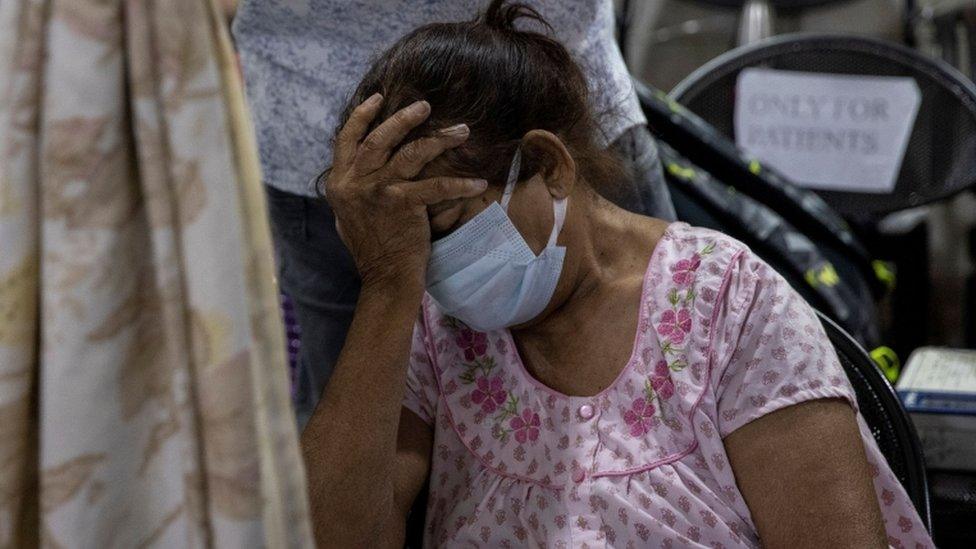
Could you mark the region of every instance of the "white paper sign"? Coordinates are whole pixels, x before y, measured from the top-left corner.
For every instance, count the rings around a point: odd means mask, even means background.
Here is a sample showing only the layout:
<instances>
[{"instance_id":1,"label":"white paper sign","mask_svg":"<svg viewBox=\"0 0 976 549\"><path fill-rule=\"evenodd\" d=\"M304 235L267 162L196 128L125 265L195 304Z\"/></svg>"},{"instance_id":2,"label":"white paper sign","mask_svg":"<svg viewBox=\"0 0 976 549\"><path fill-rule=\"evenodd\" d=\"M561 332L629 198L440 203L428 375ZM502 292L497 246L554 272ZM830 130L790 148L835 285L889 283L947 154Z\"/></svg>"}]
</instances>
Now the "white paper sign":
<instances>
[{"instance_id":1,"label":"white paper sign","mask_svg":"<svg viewBox=\"0 0 976 549\"><path fill-rule=\"evenodd\" d=\"M895 184L921 99L919 89L914 79L907 77L873 77L785 71L752 68L743 70L738 77L734 117L736 144L748 154L775 168L799 184L811 188L866 193L890 193Z\"/></svg>"}]
</instances>

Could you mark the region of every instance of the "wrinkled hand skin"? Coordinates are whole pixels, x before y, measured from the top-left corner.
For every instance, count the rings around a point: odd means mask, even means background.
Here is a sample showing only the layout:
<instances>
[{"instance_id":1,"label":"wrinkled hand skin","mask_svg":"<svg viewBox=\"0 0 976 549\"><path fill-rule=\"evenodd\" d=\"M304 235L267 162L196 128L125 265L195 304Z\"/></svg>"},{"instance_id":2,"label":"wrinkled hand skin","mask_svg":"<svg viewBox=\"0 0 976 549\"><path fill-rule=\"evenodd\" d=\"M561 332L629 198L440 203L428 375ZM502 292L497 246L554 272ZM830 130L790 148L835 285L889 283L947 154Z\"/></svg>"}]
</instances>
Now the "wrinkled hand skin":
<instances>
[{"instance_id":1,"label":"wrinkled hand skin","mask_svg":"<svg viewBox=\"0 0 976 549\"><path fill-rule=\"evenodd\" d=\"M487 183L480 179L437 177L415 180L425 165L447 150L463 143L469 135L469 128L463 124L444 129L434 136L421 138L399 147L401 142L410 131L425 121L430 114L430 105L425 101L418 101L400 110L364 137L367 129L380 110L384 99L377 93L355 109L337 137L333 166L325 183L325 195L335 215L338 234L350 251L366 287L376 284L389 286L390 281L423 281L430 250L430 227L426 206L444 201L475 196L486 190Z\"/></svg>"}]
</instances>

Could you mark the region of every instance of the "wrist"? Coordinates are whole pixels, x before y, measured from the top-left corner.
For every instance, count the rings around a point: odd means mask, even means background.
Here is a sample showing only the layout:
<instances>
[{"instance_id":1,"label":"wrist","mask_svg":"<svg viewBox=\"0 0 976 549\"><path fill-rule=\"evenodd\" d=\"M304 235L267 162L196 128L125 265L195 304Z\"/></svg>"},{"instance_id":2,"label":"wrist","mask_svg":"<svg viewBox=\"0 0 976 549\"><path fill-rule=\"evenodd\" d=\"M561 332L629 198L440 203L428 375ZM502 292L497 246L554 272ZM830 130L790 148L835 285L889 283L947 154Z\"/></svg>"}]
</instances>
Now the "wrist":
<instances>
[{"instance_id":1,"label":"wrist","mask_svg":"<svg viewBox=\"0 0 976 549\"><path fill-rule=\"evenodd\" d=\"M421 299L425 290L425 281L420 273L408 271L382 273L374 272L362 274L362 282L361 297L369 299L379 299L390 302L416 303Z\"/></svg>"},{"instance_id":2,"label":"wrist","mask_svg":"<svg viewBox=\"0 0 976 549\"><path fill-rule=\"evenodd\" d=\"M408 296L421 295L425 289L426 263L418 261L417 257L398 254L396 256L388 255L375 260L361 263L359 267L364 292L403 292Z\"/></svg>"}]
</instances>

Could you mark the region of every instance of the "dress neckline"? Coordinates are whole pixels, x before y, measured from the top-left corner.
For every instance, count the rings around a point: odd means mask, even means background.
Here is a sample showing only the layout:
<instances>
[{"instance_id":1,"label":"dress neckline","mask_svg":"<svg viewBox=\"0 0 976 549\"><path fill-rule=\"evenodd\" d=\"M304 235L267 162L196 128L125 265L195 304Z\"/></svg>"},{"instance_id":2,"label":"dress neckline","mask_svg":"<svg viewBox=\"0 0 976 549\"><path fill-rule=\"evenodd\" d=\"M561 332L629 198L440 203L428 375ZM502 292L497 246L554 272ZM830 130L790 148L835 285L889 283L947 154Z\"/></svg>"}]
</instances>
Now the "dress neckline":
<instances>
[{"instance_id":1,"label":"dress neckline","mask_svg":"<svg viewBox=\"0 0 976 549\"><path fill-rule=\"evenodd\" d=\"M593 395L569 395L550 387L536 378L526 367L510 330L504 329L506 343L511 346L514 359L520 376L539 389L559 399L565 399L571 401L590 401L598 399L612 392L627 376L641 357L640 344L644 335L644 320L649 318L651 313L648 309L652 300L648 299L650 289L650 281L653 269L659 264L658 257L662 252L664 242L672 237L672 230L682 222L669 222L655 246L644 273L636 326L632 350L630 357L614 379L606 388Z\"/></svg>"}]
</instances>

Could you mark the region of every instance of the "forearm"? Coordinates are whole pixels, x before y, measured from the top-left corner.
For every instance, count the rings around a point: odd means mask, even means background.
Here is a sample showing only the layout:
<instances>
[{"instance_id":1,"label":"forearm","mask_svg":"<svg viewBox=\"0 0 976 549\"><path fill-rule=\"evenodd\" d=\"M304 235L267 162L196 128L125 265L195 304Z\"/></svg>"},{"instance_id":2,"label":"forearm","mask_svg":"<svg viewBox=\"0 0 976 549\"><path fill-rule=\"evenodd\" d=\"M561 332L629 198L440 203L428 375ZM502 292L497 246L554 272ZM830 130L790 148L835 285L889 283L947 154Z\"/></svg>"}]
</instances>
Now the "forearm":
<instances>
[{"instance_id":1,"label":"forearm","mask_svg":"<svg viewBox=\"0 0 976 549\"><path fill-rule=\"evenodd\" d=\"M394 474L397 434L413 325L420 305L423 289L419 284L392 283L364 286L345 343L329 385L302 436L302 444L308 477L310 501L317 536L323 538L327 532L329 543L341 543L347 535L357 544L364 541L363 535L376 533L379 525L388 523L394 510Z\"/></svg>"},{"instance_id":2,"label":"forearm","mask_svg":"<svg viewBox=\"0 0 976 549\"><path fill-rule=\"evenodd\" d=\"M353 257L364 282L353 321L327 390L302 436L313 519L320 542L334 547L374 545L382 539L378 531L396 519L396 474L401 471L416 480L427 471L409 475L408 468L398 464L397 438L412 332L424 290L424 275L430 252L431 233L428 205L478 196L488 187L485 180L444 177L417 179L427 164L446 150L464 143L470 132L462 125L448 132L403 143L405 137L428 118L431 106L425 101L416 101L370 129L385 102L378 92L353 109L334 140L333 165L323 189L335 216L337 233ZM413 452L423 465L429 458L429 439L426 451ZM414 492L418 483L408 483Z\"/></svg>"}]
</instances>

